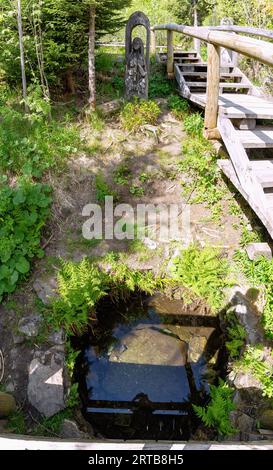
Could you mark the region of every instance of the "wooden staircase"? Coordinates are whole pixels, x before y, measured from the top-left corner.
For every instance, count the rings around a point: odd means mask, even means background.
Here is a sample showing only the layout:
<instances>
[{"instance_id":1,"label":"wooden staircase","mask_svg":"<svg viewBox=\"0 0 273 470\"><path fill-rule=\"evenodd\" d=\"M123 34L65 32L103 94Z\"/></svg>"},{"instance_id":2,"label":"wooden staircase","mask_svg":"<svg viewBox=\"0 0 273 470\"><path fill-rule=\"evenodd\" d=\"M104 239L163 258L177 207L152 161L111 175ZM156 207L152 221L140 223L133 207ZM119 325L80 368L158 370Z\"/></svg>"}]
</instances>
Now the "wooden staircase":
<instances>
[{"instance_id":1,"label":"wooden staircase","mask_svg":"<svg viewBox=\"0 0 273 470\"><path fill-rule=\"evenodd\" d=\"M230 160L219 160L218 164L222 170L244 197L263 223L273 239L273 98L264 97L261 93L235 64L231 62L221 63L220 72L220 85L218 127L223 141L230 156ZM174 72L180 95L204 109L206 105L207 77L207 63L203 61L198 53L194 51L174 53ZM162 54L157 58L164 63L167 55Z\"/></svg>"}]
</instances>

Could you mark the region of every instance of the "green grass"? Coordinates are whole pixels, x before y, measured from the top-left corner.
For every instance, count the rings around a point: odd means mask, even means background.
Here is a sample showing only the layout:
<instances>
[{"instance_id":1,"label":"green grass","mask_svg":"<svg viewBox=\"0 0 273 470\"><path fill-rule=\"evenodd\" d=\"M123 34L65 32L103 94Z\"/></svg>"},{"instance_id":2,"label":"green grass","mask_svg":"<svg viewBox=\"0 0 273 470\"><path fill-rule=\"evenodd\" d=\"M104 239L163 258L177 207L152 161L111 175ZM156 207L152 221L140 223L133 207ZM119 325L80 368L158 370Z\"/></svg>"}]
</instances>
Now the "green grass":
<instances>
[{"instance_id":1,"label":"green grass","mask_svg":"<svg viewBox=\"0 0 273 470\"><path fill-rule=\"evenodd\" d=\"M11 414L8 419L7 428L13 433L22 435L26 434L26 425L24 415L22 411L21 410L17 410Z\"/></svg>"},{"instance_id":2,"label":"green grass","mask_svg":"<svg viewBox=\"0 0 273 470\"><path fill-rule=\"evenodd\" d=\"M194 113L193 114L189 114L189 115L184 117L183 123L184 129L189 136L194 137L200 137L202 134L204 127L204 120L200 113Z\"/></svg>"},{"instance_id":3,"label":"green grass","mask_svg":"<svg viewBox=\"0 0 273 470\"><path fill-rule=\"evenodd\" d=\"M184 99L177 95L170 95L168 99L168 105L173 114L177 119L181 120L185 119L189 111L190 107L188 101Z\"/></svg>"}]
</instances>

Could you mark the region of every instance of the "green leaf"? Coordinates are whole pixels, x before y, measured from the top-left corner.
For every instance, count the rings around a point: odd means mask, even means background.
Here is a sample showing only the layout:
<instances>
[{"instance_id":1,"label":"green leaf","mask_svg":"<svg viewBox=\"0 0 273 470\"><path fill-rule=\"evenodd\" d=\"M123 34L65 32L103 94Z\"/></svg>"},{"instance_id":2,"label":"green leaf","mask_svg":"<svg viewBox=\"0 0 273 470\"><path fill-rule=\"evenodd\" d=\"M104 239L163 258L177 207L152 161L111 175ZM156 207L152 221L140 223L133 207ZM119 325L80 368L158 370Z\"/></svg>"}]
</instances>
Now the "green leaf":
<instances>
[{"instance_id":1,"label":"green leaf","mask_svg":"<svg viewBox=\"0 0 273 470\"><path fill-rule=\"evenodd\" d=\"M16 284L18 280L19 276L19 275L18 271L14 271L10 279L11 284Z\"/></svg>"},{"instance_id":2,"label":"green leaf","mask_svg":"<svg viewBox=\"0 0 273 470\"><path fill-rule=\"evenodd\" d=\"M18 191L17 189L15 196L13 197L13 201L14 205L19 205L25 202L26 198L25 194L23 190L19 189Z\"/></svg>"},{"instance_id":3,"label":"green leaf","mask_svg":"<svg viewBox=\"0 0 273 470\"><path fill-rule=\"evenodd\" d=\"M16 264L16 268L20 273L25 274L30 270L30 265L26 258L25 258L22 256L20 256Z\"/></svg>"}]
</instances>

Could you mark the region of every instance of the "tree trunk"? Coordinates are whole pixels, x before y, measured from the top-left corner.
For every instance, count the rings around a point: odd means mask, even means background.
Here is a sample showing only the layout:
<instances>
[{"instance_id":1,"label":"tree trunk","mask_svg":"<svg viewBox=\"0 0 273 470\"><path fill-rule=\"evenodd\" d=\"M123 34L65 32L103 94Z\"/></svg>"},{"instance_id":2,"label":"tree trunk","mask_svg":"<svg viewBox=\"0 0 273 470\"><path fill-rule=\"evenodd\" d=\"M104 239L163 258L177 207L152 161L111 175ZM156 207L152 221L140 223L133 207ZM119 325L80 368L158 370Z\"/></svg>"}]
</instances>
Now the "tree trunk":
<instances>
[{"instance_id":1,"label":"tree trunk","mask_svg":"<svg viewBox=\"0 0 273 470\"><path fill-rule=\"evenodd\" d=\"M17 11L18 31L19 37L20 57L21 67L22 85L23 97L25 101L27 97L27 85L26 81L25 64L24 52L23 37L22 19L21 12L21 0L17 0ZM25 102L25 108L26 112L28 111L28 107L26 101Z\"/></svg>"},{"instance_id":2,"label":"tree trunk","mask_svg":"<svg viewBox=\"0 0 273 470\"><path fill-rule=\"evenodd\" d=\"M89 31L89 38L88 61L89 83L89 105L91 110L94 110L96 106L96 91L95 68L95 19L96 9L95 5L91 5L90 8Z\"/></svg>"}]
</instances>

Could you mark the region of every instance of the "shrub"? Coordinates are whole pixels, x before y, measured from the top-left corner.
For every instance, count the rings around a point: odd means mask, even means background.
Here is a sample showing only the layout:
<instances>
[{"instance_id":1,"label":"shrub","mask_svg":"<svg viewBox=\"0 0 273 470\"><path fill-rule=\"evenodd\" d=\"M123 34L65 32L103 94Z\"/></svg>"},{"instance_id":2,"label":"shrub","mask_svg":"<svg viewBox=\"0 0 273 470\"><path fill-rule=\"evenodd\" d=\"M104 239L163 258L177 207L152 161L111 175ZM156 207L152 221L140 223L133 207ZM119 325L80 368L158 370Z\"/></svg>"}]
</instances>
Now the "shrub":
<instances>
[{"instance_id":1,"label":"shrub","mask_svg":"<svg viewBox=\"0 0 273 470\"><path fill-rule=\"evenodd\" d=\"M174 86L172 82L165 77L167 76L163 75L163 74L161 70L155 69L154 73L151 74L149 81L149 97L152 98L163 97L167 97L174 92Z\"/></svg>"},{"instance_id":2,"label":"shrub","mask_svg":"<svg viewBox=\"0 0 273 470\"><path fill-rule=\"evenodd\" d=\"M204 121L202 116L198 113L194 113L189 115L184 118L184 129L188 135L193 136L201 136L204 126Z\"/></svg>"},{"instance_id":3,"label":"shrub","mask_svg":"<svg viewBox=\"0 0 273 470\"><path fill-rule=\"evenodd\" d=\"M40 247L41 231L44 225L49 212L48 208L51 202L50 191L49 187L41 184L22 181L15 188L3 187L0 191L0 302L5 293L10 293L15 290L17 282L25 276L30 271L30 261L34 256L43 257L43 251Z\"/></svg>"},{"instance_id":4,"label":"shrub","mask_svg":"<svg viewBox=\"0 0 273 470\"><path fill-rule=\"evenodd\" d=\"M10 107L4 106L0 106L0 169L11 172L17 175L28 175L36 177L41 177L42 173L49 168L55 168L60 167L64 160L72 154L76 152L80 142L79 134L75 127L65 125L66 123L61 124L53 121L49 123L41 119L32 119L33 115L24 115Z\"/></svg>"},{"instance_id":5,"label":"shrub","mask_svg":"<svg viewBox=\"0 0 273 470\"><path fill-rule=\"evenodd\" d=\"M168 105L170 109L174 115L177 119L182 119L186 116L185 115L189 110L189 105L188 101L184 99L177 95L171 95L168 99Z\"/></svg>"},{"instance_id":6,"label":"shrub","mask_svg":"<svg viewBox=\"0 0 273 470\"><path fill-rule=\"evenodd\" d=\"M142 102L136 99L132 102L128 102L124 107L121 113L121 121L123 126L126 130L135 132L139 130L143 126L147 124L156 124L158 118L160 113L160 109L158 105L153 101L149 100L149 101L142 100Z\"/></svg>"},{"instance_id":7,"label":"shrub","mask_svg":"<svg viewBox=\"0 0 273 470\"><path fill-rule=\"evenodd\" d=\"M221 306L224 297L223 290L229 283L227 279L228 271L228 262L222 258L218 250L208 247L202 249L194 245L190 245L189 247L181 252L180 256L174 258L172 268L173 278L179 281L184 286L188 288L197 296L206 300L212 309L214 311Z\"/></svg>"},{"instance_id":8,"label":"shrub","mask_svg":"<svg viewBox=\"0 0 273 470\"><path fill-rule=\"evenodd\" d=\"M193 408L198 417L199 417L206 426L215 428L221 436L227 436L232 435L238 431L232 426L230 419L230 414L235 408L233 401L233 389L228 386L222 379L219 379L219 385L217 386L211 385L210 389L211 395L211 400L207 407L204 407L193 405Z\"/></svg>"}]
</instances>

